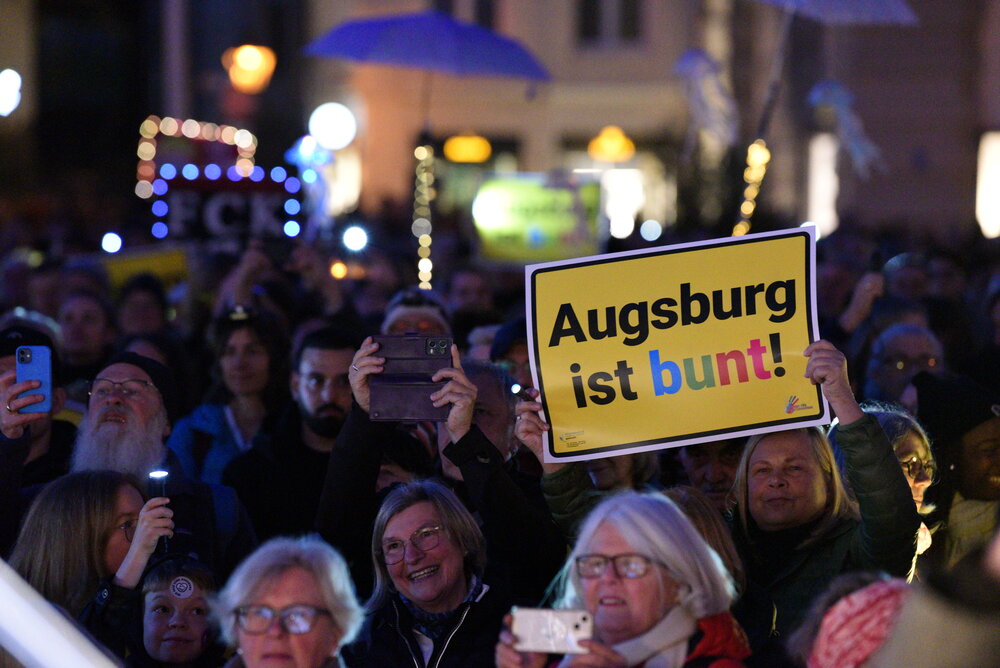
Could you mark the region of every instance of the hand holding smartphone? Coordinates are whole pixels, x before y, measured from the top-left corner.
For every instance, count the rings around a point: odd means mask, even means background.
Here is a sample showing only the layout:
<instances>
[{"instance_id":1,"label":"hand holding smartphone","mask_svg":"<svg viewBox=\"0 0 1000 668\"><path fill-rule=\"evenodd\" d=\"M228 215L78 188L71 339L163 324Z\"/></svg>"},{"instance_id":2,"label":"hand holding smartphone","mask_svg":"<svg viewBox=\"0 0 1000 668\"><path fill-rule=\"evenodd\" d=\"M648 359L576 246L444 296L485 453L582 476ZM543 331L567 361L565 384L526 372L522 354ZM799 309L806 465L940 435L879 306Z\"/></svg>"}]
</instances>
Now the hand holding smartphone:
<instances>
[{"instance_id":1,"label":"hand holding smartphone","mask_svg":"<svg viewBox=\"0 0 1000 668\"><path fill-rule=\"evenodd\" d=\"M593 618L586 610L560 610L536 608L513 608L511 631L518 640L514 647L517 651L556 654L585 654L588 650L579 645L579 641L591 639L593 630Z\"/></svg>"},{"instance_id":2,"label":"hand holding smartphone","mask_svg":"<svg viewBox=\"0 0 1000 668\"><path fill-rule=\"evenodd\" d=\"M16 349L15 356L16 382L35 380L40 382L39 388L22 393L22 397L42 395L43 401L20 408L20 413L47 413L51 411L52 405L52 380L51 349L46 346L21 346Z\"/></svg>"},{"instance_id":3,"label":"hand holding smartphone","mask_svg":"<svg viewBox=\"0 0 1000 668\"><path fill-rule=\"evenodd\" d=\"M446 336L405 335L382 335L373 337L373 341L379 344L377 355L385 359L382 373L370 376L370 418L374 421L400 421L405 422L430 421L447 421L450 406L435 407L429 396L443 387L446 381L435 382L430 380L439 369L451 367L451 338Z\"/></svg>"}]
</instances>

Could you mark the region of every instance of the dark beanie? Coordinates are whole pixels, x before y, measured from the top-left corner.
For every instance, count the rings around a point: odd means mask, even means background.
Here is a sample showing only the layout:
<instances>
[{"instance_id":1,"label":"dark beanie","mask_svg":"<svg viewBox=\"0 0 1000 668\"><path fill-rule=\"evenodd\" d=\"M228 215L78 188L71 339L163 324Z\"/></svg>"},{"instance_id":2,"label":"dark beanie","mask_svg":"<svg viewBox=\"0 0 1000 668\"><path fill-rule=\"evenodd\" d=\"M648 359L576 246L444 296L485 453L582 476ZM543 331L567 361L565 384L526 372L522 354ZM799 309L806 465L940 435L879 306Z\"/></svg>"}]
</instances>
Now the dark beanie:
<instances>
[{"instance_id":1,"label":"dark beanie","mask_svg":"<svg viewBox=\"0 0 1000 668\"><path fill-rule=\"evenodd\" d=\"M939 452L946 457L957 457L958 451L947 453L947 449L955 447L964 434L992 418L1000 416L1000 400L995 393L965 376L932 374L925 371L916 375L911 383L917 388L918 402L918 420L927 432L935 448L935 455Z\"/></svg>"},{"instance_id":2,"label":"dark beanie","mask_svg":"<svg viewBox=\"0 0 1000 668\"><path fill-rule=\"evenodd\" d=\"M520 342L527 343L527 337L526 318L522 316L506 322L497 330L490 351L490 361L495 362L499 360L516 344Z\"/></svg>"},{"instance_id":3,"label":"dark beanie","mask_svg":"<svg viewBox=\"0 0 1000 668\"><path fill-rule=\"evenodd\" d=\"M44 332L33 327L21 324L15 324L0 330L0 358L14 355L18 347L25 346L44 346L50 348L50 355L53 381L57 387L61 384L61 368L58 353L51 338Z\"/></svg>"},{"instance_id":4,"label":"dark beanie","mask_svg":"<svg viewBox=\"0 0 1000 668\"><path fill-rule=\"evenodd\" d=\"M170 424L173 425L178 416L179 405L177 395L177 390L173 375L170 369L153 359L133 352L122 352L113 356L102 368L97 374L98 378L102 371L115 364L127 364L135 366L143 370L150 378L162 397Z\"/></svg>"}]
</instances>

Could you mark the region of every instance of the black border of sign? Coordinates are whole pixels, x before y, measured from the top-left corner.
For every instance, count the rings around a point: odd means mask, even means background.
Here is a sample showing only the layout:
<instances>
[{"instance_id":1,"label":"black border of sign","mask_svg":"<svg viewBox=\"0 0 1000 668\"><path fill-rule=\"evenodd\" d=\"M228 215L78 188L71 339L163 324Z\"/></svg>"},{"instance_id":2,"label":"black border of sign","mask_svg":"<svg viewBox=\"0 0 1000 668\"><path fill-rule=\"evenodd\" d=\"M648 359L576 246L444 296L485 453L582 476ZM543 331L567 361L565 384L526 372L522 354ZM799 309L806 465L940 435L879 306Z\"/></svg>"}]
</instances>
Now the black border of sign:
<instances>
[{"instance_id":1,"label":"black border of sign","mask_svg":"<svg viewBox=\"0 0 1000 668\"><path fill-rule=\"evenodd\" d=\"M692 245L654 249L648 252L629 251L624 254L601 256L578 262L568 261L557 266L535 270L531 272L531 309L532 323L537 332L538 318L536 308L536 278L539 274L562 270L567 267L582 267L610 263L626 259L662 256L743 244L764 242L778 238L802 238L806 244L805 263L806 286L813 285L813 265L814 253L809 252L809 242L812 237L807 231L795 230L785 234L771 234L767 236L699 242ZM671 443L690 439L734 433L779 425L789 425L790 430L796 423L812 421L824 414L821 387L815 386L817 412L786 420L779 420L743 425L739 427L684 434L667 438L659 438L621 444L572 453L555 453L553 431L548 431L548 454L557 459L577 458L584 454L604 453L656 444L667 446ZM537 369L540 398L545 416L550 415L545 396L540 362ZM813 299L806 299L806 322L811 324L813 317ZM534 360L539 360L539 336L533 336ZM813 327L809 326L807 334L810 344L815 342Z\"/></svg>"}]
</instances>

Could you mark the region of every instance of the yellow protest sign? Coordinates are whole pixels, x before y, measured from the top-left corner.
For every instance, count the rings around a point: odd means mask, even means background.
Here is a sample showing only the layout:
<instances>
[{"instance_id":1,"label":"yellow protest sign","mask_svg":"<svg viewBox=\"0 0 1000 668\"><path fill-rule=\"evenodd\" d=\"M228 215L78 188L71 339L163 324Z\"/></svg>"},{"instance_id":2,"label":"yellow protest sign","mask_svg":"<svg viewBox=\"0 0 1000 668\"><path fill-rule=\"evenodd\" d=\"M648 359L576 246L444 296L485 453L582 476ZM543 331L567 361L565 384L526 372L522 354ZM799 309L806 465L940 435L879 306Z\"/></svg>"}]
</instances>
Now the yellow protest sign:
<instances>
[{"instance_id":1,"label":"yellow protest sign","mask_svg":"<svg viewBox=\"0 0 1000 668\"><path fill-rule=\"evenodd\" d=\"M533 265L525 268L531 362L536 386L541 390L545 416L552 428L547 435L546 460L573 461L830 422L829 410L819 388L804 377L806 360L801 351L818 338L815 298L815 230L806 228Z\"/></svg>"}]
</instances>

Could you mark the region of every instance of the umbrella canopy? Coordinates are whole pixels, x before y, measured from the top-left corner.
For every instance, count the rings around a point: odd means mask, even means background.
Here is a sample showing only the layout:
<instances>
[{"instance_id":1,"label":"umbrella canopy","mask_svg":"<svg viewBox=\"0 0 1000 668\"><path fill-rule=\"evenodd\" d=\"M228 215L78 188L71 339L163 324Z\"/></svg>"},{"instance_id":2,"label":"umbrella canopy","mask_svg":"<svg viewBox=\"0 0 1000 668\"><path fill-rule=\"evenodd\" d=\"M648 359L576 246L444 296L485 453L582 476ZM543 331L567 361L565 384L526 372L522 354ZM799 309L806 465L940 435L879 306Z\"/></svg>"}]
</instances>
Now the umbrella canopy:
<instances>
[{"instance_id":1,"label":"umbrella canopy","mask_svg":"<svg viewBox=\"0 0 1000 668\"><path fill-rule=\"evenodd\" d=\"M873 24L917 25L917 17L905 0L755 0L781 7L788 12L807 17L828 25Z\"/></svg>"},{"instance_id":2,"label":"umbrella canopy","mask_svg":"<svg viewBox=\"0 0 1000 668\"><path fill-rule=\"evenodd\" d=\"M548 81L550 74L519 42L479 26L458 21L439 11L423 12L355 20L342 23L308 45L305 50L308 55L344 58L358 62L413 68L462 76L498 76Z\"/></svg>"}]
</instances>

